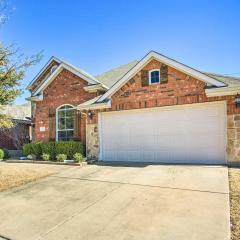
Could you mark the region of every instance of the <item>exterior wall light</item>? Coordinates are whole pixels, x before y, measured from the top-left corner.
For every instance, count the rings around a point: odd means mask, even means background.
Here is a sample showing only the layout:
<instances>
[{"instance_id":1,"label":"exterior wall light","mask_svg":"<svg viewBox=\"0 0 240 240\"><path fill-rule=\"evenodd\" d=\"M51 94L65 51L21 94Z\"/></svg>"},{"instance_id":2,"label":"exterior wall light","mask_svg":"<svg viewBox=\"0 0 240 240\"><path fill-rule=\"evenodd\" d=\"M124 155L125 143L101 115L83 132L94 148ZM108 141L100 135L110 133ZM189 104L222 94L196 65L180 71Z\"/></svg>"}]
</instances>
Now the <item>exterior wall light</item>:
<instances>
[{"instance_id":1,"label":"exterior wall light","mask_svg":"<svg viewBox=\"0 0 240 240\"><path fill-rule=\"evenodd\" d=\"M87 113L88 117L88 118L92 119L93 117L93 112L89 110Z\"/></svg>"}]
</instances>

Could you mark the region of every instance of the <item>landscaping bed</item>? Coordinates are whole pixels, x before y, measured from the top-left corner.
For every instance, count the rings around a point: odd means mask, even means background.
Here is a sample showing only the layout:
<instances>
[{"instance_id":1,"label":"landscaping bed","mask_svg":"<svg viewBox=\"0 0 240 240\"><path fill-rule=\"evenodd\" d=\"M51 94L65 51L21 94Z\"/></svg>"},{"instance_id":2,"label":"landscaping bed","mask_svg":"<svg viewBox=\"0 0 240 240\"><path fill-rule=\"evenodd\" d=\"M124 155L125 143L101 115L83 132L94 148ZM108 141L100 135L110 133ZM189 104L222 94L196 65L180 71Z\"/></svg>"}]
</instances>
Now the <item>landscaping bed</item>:
<instances>
[{"instance_id":1,"label":"landscaping bed","mask_svg":"<svg viewBox=\"0 0 240 240\"><path fill-rule=\"evenodd\" d=\"M49 162L65 162L63 163L70 162L84 162L85 160L84 155L85 157L85 149L84 145L80 142L72 141L61 141L57 142L51 141L46 141L42 142L40 141L38 142L34 142L26 144L23 147L23 153L25 157L29 160L37 161L42 160L46 163Z\"/></svg>"},{"instance_id":2,"label":"landscaping bed","mask_svg":"<svg viewBox=\"0 0 240 240\"><path fill-rule=\"evenodd\" d=\"M240 168L229 168L229 178L230 196L230 200L231 224L231 239L234 240L239 240L240 238Z\"/></svg>"},{"instance_id":3,"label":"landscaping bed","mask_svg":"<svg viewBox=\"0 0 240 240\"><path fill-rule=\"evenodd\" d=\"M85 162L80 162L66 163L62 162L50 161L32 160L22 160L10 159L5 161L7 163L28 163L41 164L45 164L60 165L64 165L79 166L83 166L87 165L87 162L83 161Z\"/></svg>"}]
</instances>

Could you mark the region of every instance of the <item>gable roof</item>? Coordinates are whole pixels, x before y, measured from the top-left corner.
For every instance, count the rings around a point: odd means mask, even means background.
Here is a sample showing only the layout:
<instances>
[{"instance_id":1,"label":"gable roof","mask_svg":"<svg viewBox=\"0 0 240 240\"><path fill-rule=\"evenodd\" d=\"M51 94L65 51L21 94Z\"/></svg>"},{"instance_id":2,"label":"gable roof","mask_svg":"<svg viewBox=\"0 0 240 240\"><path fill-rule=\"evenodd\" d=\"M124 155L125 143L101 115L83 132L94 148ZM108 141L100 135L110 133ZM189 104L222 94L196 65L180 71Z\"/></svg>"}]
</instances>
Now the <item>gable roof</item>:
<instances>
[{"instance_id":1,"label":"gable roof","mask_svg":"<svg viewBox=\"0 0 240 240\"><path fill-rule=\"evenodd\" d=\"M69 71L78 76L86 81L90 84L96 84L100 83L97 79L85 71L74 66L64 61L57 59L59 58L52 57L47 63L36 76L31 82L28 86L27 89L30 89L31 87L46 70L50 64L54 61L58 63L60 63L59 64L55 71L51 74L46 77L46 79L44 79L36 89L34 92L35 95L39 94L38 93L43 91L55 78L63 69L65 69Z\"/></svg>"},{"instance_id":2,"label":"gable roof","mask_svg":"<svg viewBox=\"0 0 240 240\"><path fill-rule=\"evenodd\" d=\"M153 59L155 59L165 64L183 72L195 78L217 87L223 87L227 85L223 82L210 75L208 75L195 69L188 66L177 61L167 57L154 51L151 51L145 56L137 63L116 82L115 83L102 97L98 99L98 102L104 101L105 99L110 97L111 96L119 89L139 71Z\"/></svg>"},{"instance_id":3,"label":"gable roof","mask_svg":"<svg viewBox=\"0 0 240 240\"><path fill-rule=\"evenodd\" d=\"M95 76L100 82L104 84L109 88L111 88L117 81L123 77L126 73L127 72L137 64L139 62L136 60L133 61L128 63L120 66L116 68L110 70L99 75Z\"/></svg>"},{"instance_id":4,"label":"gable roof","mask_svg":"<svg viewBox=\"0 0 240 240\"><path fill-rule=\"evenodd\" d=\"M30 90L31 87L37 80L47 69L50 64L51 66L51 63L55 61L55 63L56 61L59 65L61 61L57 58L53 56L48 60L48 61L42 68L38 73L28 85L26 88L26 89Z\"/></svg>"}]
</instances>

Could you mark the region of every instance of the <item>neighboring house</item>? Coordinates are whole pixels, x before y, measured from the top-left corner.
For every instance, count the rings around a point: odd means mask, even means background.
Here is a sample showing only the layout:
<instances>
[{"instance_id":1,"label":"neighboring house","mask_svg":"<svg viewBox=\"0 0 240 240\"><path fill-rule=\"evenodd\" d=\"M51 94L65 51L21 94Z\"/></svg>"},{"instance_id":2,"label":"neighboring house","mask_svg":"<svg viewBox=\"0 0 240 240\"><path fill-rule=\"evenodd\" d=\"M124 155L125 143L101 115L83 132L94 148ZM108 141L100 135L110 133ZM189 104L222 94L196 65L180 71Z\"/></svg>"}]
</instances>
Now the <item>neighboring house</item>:
<instances>
[{"instance_id":1,"label":"neighboring house","mask_svg":"<svg viewBox=\"0 0 240 240\"><path fill-rule=\"evenodd\" d=\"M10 150L18 150L22 148L23 144L27 143L30 141L31 137L31 119L30 121L31 113L31 106L28 102L27 104L21 105L13 105L1 106L0 109L0 113L2 114L6 114L12 117L13 127L11 128L0 128L0 148L4 148Z\"/></svg>"},{"instance_id":2,"label":"neighboring house","mask_svg":"<svg viewBox=\"0 0 240 240\"><path fill-rule=\"evenodd\" d=\"M240 100L238 96L240 92L240 78L230 77L212 73L201 72L156 52L151 51L139 61L135 61L94 77L87 73L53 56L28 87L31 92L32 112L34 127L33 135L35 140L67 140L72 139L82 141L86 146L88 158L94 158L107 161L123 161L181 163L223 163L240 160L240 109L235 101Z\"/></svg>"}]
</instances>

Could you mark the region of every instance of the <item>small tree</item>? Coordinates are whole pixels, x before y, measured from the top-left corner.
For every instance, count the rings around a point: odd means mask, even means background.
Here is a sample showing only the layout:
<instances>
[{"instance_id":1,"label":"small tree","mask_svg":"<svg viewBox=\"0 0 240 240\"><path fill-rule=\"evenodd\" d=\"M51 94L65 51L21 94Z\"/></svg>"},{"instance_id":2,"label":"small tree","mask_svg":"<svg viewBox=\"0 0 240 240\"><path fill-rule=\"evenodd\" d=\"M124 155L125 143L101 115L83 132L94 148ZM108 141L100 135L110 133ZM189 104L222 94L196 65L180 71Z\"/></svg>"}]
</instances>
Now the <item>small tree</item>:
<instances>
[{"instance_id":1,"label":"small tree","mask_svg":"<svg viewBox=\"0 0 240 240\"><path fill-rule=\"evenodd\" d=\"M21 81L25 76L26 71L30 66L34 65L40 61L42 55L41 53L27 57L24 54L20 53L20 50L14 47L13 44L5 46L1 41L0 44L0 109L2 105L11 104L16 98L18 96L22 93L20 86ZM5 0L0 0L0 27L5 23L8 18L8 2ZM0 114L0 128L12 127L13 125L12 120L11 122L10 117L4 114Z\"/></svg>"}]
</instances>

